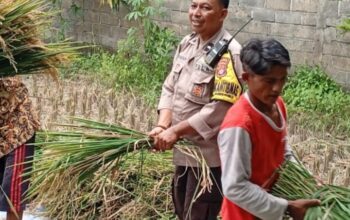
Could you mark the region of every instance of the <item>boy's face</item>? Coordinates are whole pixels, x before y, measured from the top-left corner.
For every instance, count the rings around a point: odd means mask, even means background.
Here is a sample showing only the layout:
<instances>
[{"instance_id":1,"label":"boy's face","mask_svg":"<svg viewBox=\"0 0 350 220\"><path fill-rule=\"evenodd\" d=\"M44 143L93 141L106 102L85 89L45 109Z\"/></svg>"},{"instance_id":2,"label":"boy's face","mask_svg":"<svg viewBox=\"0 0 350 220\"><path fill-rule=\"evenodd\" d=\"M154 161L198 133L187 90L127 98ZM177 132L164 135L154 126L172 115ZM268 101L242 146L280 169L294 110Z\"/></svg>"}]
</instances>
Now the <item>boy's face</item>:
<instances>
[{"instance_id":1,"label":"boy's face","mask_svg":"<svg viewBox=\"0 0 350 220\"><path fill-rule=\"evenodd\" d=\"M273 105L276 101L278 97L281 93L287 79L288 72L286 67L278 65L274 65L271 69L267 74L263 75L254 74L248 73L243 73L243 78L247 83L250 93L255 102L259 105L263 105L262 107L272 108Z\"/></svg>"}]
</instances>

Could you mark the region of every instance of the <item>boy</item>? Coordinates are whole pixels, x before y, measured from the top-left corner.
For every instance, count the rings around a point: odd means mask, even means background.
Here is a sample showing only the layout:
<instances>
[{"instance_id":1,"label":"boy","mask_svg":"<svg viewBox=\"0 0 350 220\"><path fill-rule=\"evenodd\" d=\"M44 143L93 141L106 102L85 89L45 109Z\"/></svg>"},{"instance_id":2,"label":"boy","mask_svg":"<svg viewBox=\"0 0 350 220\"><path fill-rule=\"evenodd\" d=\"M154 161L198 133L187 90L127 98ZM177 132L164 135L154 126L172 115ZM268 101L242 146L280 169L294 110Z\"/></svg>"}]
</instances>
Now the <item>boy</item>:
<instances>
[{"instance_id":1,"label":"boy","mask_svg":"<svg viewBox=\"0 0 350 220\"><path fill-rule=\"evenodd\" d=\"M218 139L222 168L222 183L224 198L222 209L222 220L252 220L257 218L270 220L281 219L287 210L294 219L303 219L308 207L319 205L319 200L301 200L289 201L279 198L267 193L273 183L271 177L277 168L291 155L291 151L286 142L287 138L286 111L284 103L280 95L287 78L288 69L291 65L288 51L284 46L274 39L263 40L257 39L252 39L243 48L240 55L243 66L242 78L247 84L248 90L227 113L223 122Z\"/></svg>"}]
</instances>

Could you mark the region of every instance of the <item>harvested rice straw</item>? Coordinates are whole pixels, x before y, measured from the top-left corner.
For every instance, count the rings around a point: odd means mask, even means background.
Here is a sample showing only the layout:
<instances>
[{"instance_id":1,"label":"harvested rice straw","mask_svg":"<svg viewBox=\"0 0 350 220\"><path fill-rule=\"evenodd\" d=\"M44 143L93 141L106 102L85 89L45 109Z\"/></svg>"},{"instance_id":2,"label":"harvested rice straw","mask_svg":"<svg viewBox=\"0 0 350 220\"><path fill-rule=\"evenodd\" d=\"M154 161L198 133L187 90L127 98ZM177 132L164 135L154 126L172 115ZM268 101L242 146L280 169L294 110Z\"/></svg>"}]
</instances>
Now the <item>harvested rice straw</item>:
<instances>
[{"instance_id":1,"label":"harvested rice straw","mask_svg":"<svg viewBox=\"0 0 350 220\"><path fill-rule=\"evenodd\" d=\"M320 185L312 175L305 169L301 163L297 163L286 161L280 169L279 172L279 178L271 191L273 195L284 198L288 200L305 199L319 199L321 202L321 206L309 208L304 219L307 220L337 220L350 219L350 189L345 187L336 186L328 184L324 184Z\"/></svg>"},{"instance_id":2,"label":"harvested rice straw","mask_svg":"<svg viewBox=\"0 0 350 220\"><path fill-rule=\"evenodd\" d=\"M46 73L56 78L58 67L72 59L77 54L76 50L84 47L72 47L70 43L66 41L54 43L45 43L42 39L45 28L49 25L52 20L54 14L47 9L47 4L45 0L27 0L5 1L0 1L0 77L14 76L19 74Z\"/></svg>"},{"instance_id":3,"label":"harvested rice straw","mask_svg":"<svg viewBox=\"0 0 350 220\"><path fill-rule=\"evenodd\" d=\"M10 207L11 212L13 212L16 218L19 219L19 216L16 210L16 209L13 204L9 197L7 195L2 186L0 186L0 190L1 192L4 196L6 200Z\"/></svg>"},{"instance_id":4,"label":"harvested rice straw","mask_svg":"<svg viewBox=\"0 0 350 220\"><path fill-rule=\"evenodd\" d=\"M180 145L175 146L179 151L186 155L191 157L197 161L200 166L201 174L198 178L200 181L201 188L202 187L196 196L193 200L194 202L201 195L206 191L211 192L212 186L213 186L213 182L211 178L211 173L210 168L207 164L203 156L198 147L192 145L190 146L186 146L186 143L183 143Z\"/></svg>"},{"instance_id":5,"label":"harvested rice straw","mask_svg":"<svg viewBox=\"0 0 350 220\"><path fill-rule=\"evenodd\" d=\"M70 195L76 197L71 190L58 190L61 186L74 184L76 189L82 188L93 192L85 195L93 197L97 192L102 194L104 184L115 182L114 186L108 185L115 189L117 186L119 192L114 199L108 199L109 203L115 204L112 209L106 217L115 216L119 216L126 211L130 211L131 207L123 206L122 210L120 203L124 204L131 202L135 195L140 195L140 200L145 192L149 196L149 192L143 191L139 194L133 191L139 189L136 187L130 187L130 174L125 173L129 164L135 164L134 155L139 153L140 157L139 163L140 169L135 176L140 176L145 168L144 161L147 154L154 154L149 151L152 147L152 141L143 133L120 126L88 120L80 118L72 118L74 124L67 124L61 125L71 130L62 132L53 131L46 131L38 134L43 141L35 144L42 147L42 156L34 159L35 165L35 169L27 174L33 174L32 184L29 193L29 198L35 199L40 202L47 201L51 204L56 204L58 200L66 201ZM203 173L199 176L201 184L198 187L198 193L194 201L206 190L210 191L213 183L210 177L210 170L200 152L193 148L180 145L176 147L186 154L196 159L201 166ZM105 207L106 200L94 204L95 198L84 198L84 202L89 201L89 208L85 209L80 213L73 212L72 217L66 213L72 213L71 206L60 206L60 215L69 218L82 218L82 212L91 216L96 215L100 215L102 211L97 208L95 215L89 211L92 207ZM49 211L51 217L57 217L57 207L51 207ZM158 208L150 208L159 216L161 215ZM135 180L138 184L146 184L141 180L143 179ZM156 204L165 202L152 199ZM76 198L78 203L83 198ZM56 180L61 180L58 186ZM75 206L78 204L71 204Z\"/></svg>"}]
</instances>

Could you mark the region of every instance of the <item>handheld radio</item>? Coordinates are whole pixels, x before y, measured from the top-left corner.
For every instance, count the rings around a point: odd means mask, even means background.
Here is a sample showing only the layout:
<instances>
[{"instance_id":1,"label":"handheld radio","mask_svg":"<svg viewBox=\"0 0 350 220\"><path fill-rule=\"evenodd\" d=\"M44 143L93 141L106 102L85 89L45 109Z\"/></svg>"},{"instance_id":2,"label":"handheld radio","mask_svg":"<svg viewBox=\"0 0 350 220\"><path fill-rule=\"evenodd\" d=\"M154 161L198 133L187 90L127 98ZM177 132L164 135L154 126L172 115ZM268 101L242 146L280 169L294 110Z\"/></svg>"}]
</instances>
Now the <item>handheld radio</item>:
<instances>
[{"instance_id":1,"label":"handheld radio","mask_svg":"<svg viewBox=\"0 0 350 220\"><path fill-rule=\"evenodd\" d=\"M250 18L232 37L228 40L224 39L220 40L214 44L214 45L207 53L205 58L205 62L210 66L211 66L213 69L222 56L228 49L229 45L236 35L252 20L254 19L252 18Z\"/></svg>"}]
</instances>

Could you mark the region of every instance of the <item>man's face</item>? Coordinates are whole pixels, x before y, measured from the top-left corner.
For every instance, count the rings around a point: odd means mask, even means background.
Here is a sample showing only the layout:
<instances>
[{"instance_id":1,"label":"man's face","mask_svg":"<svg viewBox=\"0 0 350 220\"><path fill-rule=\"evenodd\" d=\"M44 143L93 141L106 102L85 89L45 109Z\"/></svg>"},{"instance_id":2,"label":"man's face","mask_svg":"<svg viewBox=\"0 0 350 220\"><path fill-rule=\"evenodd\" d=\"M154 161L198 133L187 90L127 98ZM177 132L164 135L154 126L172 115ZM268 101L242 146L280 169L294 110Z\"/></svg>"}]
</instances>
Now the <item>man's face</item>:
<instances>
[{"instance_id":1,"label":"man's face","mask_svg":"<svg viewBox=\"0 0 350 220\"><path fill-rule=\"evenodd\" d=\"M288 72L286 67L278 65L274 65L268 73L264 75L260 75L248 73L244 73L243 79L246 81L251 95L254 101L258 108L262 105L268 108L272 107L275 102L282 92L284 86L287 79Z\"/></svg>"},{"instance_id":2,"label":"man's face","mask_svg":"<svg viewBox=\"0 0 350 220\"><path fill-rule=\"evenodd\" d=\"M199 34L203 39L207 39L213 36L220 29L227 14L227 10L220 4L219 0L192 0L189 10L189 18L191 26L193 31Z\"/></svg>"}]
</instances>

